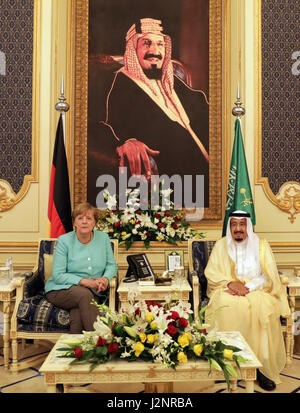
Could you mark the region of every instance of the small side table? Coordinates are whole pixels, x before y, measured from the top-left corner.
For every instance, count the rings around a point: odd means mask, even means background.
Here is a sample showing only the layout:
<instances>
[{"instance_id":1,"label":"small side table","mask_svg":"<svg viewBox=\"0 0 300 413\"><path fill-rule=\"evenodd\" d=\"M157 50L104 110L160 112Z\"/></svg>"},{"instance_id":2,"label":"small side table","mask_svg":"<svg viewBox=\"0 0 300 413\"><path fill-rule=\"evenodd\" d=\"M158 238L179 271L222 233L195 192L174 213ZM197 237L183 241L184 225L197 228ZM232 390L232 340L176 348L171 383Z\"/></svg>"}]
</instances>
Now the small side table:
<instances>
[{"instance_id":1,"label":"small side table","mask_svg":"<svg viewBox=\"0 0 300 413\"><path fill-rule=\"evenodd\" d=\"M180 285L173 283L167 286L157 285L139 285L138 281L130 283L124 283L122 280L117 290L119 297L119 309L117 310L125 309L129 303L128 293L129 293L131 289L136 289L139 294L139 299L143 300L160 301L165 301L166 295L171 295L187 303L189 300L189 293L193 290L186 278Z\"/></svg>"},{"instance_id":2,"label":"small side table","mask_svg":"<svg viewBox=\"0 0 300 413\"><path fill-rule=\"evenodd\" d=\"M296 298L300 296L300 276L297 276L298 272L297 274L295 270L295 276L291 276L289 277L288 290L288 296L290 304L292 316L294 316L295 312L296 302ZM296 333L292 334L292 353L293 355L294 346L295 334Z\"/></svg>"},{"instance_id":3,"label":"small side table","mask_svg":"<svg viewBox=\"0 0 300 413\"><path fill-rule=\"evenodd\" d=\"M13 305L15 300L16 284L16 279L14 279L9 283L4 285L0 285L0 311L2 311L4 315L4 330L3 334L4 352L4 364L5 370L9 368L10 343L10 317L13 309Z\"/></svg>"}]
</instances>

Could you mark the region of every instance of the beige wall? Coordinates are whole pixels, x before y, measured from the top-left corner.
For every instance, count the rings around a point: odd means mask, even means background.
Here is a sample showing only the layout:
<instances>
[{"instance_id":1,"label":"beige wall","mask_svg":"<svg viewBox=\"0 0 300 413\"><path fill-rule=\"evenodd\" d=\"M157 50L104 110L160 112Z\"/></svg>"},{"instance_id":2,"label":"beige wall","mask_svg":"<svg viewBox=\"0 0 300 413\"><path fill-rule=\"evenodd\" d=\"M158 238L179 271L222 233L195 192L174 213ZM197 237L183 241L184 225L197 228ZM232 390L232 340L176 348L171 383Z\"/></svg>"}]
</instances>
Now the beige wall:
<instances>
[{"instance_id":1,"label":"beige wall","mask_svg":"<svg viewBox=\"0 0 300 413\"><path fill-rule=\"evenodd\" d=\"M60 93L61 74L64 74L65 84L65 94L71 110L66 114L66 146L71 178L74 170L72 147L73 119L72 111L74 86L73 81L74 55L72 46L73 30L71 23L74 19L74 3L70 0L36 0L36 38L37 42L35 50L37 66L35 73L34 86L38 96L34 105L35 120L38 180L30 184L28 191L21 201L9 211L0 213L0 265L4 262L7 256L12 255L17 269L30 269L35 259L36 243L39 238L46 236L47 208L51 161L58 115L54 108ZM300 240L300 214L292 224L286 214L278 209L269 198L264 188L257 180L259 131L259 120L258 103L259 93L258 14L258 0L225 0L224 5L224 63L223 67L224 81L223 89L224 99L223 140L226 146L223 169L224 173L223 192L222 197L225 202L228 171L232 149L235 118L230 113L236 99L237 85L239 80L241 97L246 113L242 121L242 127L249 172L253 193L257 218L256 232L271 242L280 267L292 270L293 265L299 264ZM221 222L220 225L209 225L201 227L209 239L221 237Z\"/></svg>"}]
</instances>

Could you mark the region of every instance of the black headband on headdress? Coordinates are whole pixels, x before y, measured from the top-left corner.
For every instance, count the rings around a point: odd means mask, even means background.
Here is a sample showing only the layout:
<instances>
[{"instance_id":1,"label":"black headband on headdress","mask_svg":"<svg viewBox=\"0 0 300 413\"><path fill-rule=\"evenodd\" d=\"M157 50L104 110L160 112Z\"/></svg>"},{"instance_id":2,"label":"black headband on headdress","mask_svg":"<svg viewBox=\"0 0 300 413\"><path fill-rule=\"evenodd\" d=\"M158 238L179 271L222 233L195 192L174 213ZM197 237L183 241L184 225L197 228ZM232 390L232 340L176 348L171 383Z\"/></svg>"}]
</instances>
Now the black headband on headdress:
<instances>
[{"instance_id":1,"label":"black headband on headdress","mask_svg":"<svg viewBox=\"0 0 300 413\"><path fill-rule=\"evenodd\" d=\"M246 217L250 218L251 217L250 213L244 212L245 213L240 212L242 213L236 212L231 212L229 215L229 217L243 217L248 218Z\"/></svg>"},{"instance_id":2,"label":"black headband on headdress","mask_svg":"<svg viewBox=\"0 0 300 413\"><path fill-rule=\"evenodd\" d=\"M142 33L141 26L141 20L138 20L135 24L136 33Z\"/></svg>"}]
</instances>

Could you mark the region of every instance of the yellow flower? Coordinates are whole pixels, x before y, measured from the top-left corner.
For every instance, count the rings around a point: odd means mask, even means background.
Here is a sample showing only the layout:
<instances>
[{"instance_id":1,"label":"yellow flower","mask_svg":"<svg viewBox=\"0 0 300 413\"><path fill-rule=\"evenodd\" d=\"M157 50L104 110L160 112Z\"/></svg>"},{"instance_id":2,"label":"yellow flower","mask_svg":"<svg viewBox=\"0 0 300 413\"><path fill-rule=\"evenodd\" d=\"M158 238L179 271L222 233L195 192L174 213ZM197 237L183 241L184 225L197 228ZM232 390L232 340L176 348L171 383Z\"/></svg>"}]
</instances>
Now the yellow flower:
<instances>
[{"instance_id":1,"label":"yellow flower","mask_svg":"<svg viewBox=\"0 0 300 413\"><path fill-rule=\"evenodd\" d=\"M145 333L141 333L139 336L142 343L144 343L145 342L147 337Z\"/></svg>"},{"instance_id":2,"label":"yellow flower","mask_svg":"<svg viewBox=\"0 0 300 413\"><path fill-rule=\"evenodd\" d=\"M183 348L189 345L189 339L187 334L184 334L178 337L178 341L179 345Z\"/></svg>"},{"instance_id":3,"label":"yellow flower","mask_svg":"<svg viewBox=\"0 0 300 413\"><path fill-rule=\"evenodd\" d=\"M121 235L123 236L127 235L126 231L122 231Z\"/></svg>"},{"instance_id":4,"label":"yellow flower","mask_svg":"<svg viewBox=\"0 0 300 413\"><path fill-rule=\"evenodd\" d=\"M191 339L193 338L191 333L189 332L184 334L188 335L187 336L189 340L193 340Z\"/></svg>"},{"instance_id":5,"label":"yellow flower","mask_svg":"<svg viewBox=\"0 0 300 413\"><path fill-rule=\"evenodd\" d=\"M223 353L224 357L230 360L233 360L233 351L229 349L224 349Z\"/></svg>"},{"instance_id":6,"label":"yellow flower","mask_svg":"<svg viewBox=\"0 0 300 413\"><path fill-rule=\"evenodd\" d=\"M135 224L135 220L133 219L131 219L130 222L133 226Z\"/></svg>"},{"instance_id":7,"label":"yellow flower","mask_svg":"<svg viewBox=\"0 0 300 413\"><path fill-rule=\"evenodd\" d=\"M198 344L196 345L195 345L193 349L194 353L198 356L200 356L203 350L203 346L202 344Z\"/></svg>"},{"instance_id":8,"label":"yellow flower","mask_svg":"<svg viewBox=\"0 0 300 413\"><path fill-rule=\"evenodd\" d=\"M147 343L149 344L153 344L157 337L157 335L155 334L149 334L147 337Z\"/></svg>"},{"instance_id":9,"label":"yellow flower","mask_svg":"<svg viewBox=\"0 0 300 413\"><path fill-rule=\"evenodd\" d=\"M146 314L146 320L149 324L150 323L154 320L154 316L150 313L152 312L150 312Z\"/></svg>"},{"instance_id":10,"label":"yellow flower","mask_svg":"<svg viewBox=\"0 0 300 413\"><path fill-rule=\"evenodd\" d=\"M133 348L135 351L135 356L137 357L141 356L140 355L144 350L144 345L140 342L138 342L134 344Z\"/></svg>"},{"instance_id":11,"label":"yellow flower","mask_svg":"<svg viewBox=\"0 0 300 413\"><path fill-rule=\"evenodd\" d=\"M156 329L157 327L157 322L153 321L150 323L151 330L152 329Z\"/></svg>"},{"instance_id":12,"label":"yellow flower","mask_svg":"<svg viewBox=\"0 0 300 413\"><path fill-rule=\"evenodd\" d=\"M110 227L109 232L114 232L114 230L115 229L111 228Z\"/></svg>"},{"instance_id":13,"label":"yellow flower","mask_svg":"<svg viewBox=\"0 0 300 413\"><path fill-rule=\"evenodd\" d=\"M179 363L187 363L187 357L185 353L183 352L179 352L177 356L177 361L178 359Z\"/></svg>"}]
</instances>

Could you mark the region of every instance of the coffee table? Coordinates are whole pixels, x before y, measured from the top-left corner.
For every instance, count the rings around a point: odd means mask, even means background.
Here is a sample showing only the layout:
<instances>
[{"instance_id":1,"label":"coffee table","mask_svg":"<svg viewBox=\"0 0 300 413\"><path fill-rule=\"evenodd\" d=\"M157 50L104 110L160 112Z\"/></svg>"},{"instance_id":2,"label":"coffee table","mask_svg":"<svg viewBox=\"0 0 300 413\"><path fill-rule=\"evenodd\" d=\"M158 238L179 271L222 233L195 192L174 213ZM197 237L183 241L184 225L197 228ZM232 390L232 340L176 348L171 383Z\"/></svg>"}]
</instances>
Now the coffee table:
<instances>
[{"instance_id":1,"label":"coffee table","mask_svg":"<svg viewBox=\"0 0 300 413\"><path fill-rule=\"evenodd\" d=\"M182 282L177 284L173 282L171 285L139 285L138 281L131 283L124 283L122 279L117 291L119 299L119 310L126 309L129 304L129 293L132 288L139 293L139 299L144 300L161 301L165 301L167 295L172 295L172 297L180 300L187 303L189 300L189 294L192 290L192 289L187 279L183 279Z\"/></svg>"},{"instance_id":2,"label":"coffee table","mask_svg":"<svg viewBox=\"0 0 300 413\"><path fill-rule=\"evenodd\" d=\"M70 358L58 358L63 353L56 349L67 346L59 341L71 336L65 333L59 339L47 357L40 370L44 375L48 393L56 393L56 384L64 384L64 392L68 392L71 384L96 383L145 383L145 392L154 392L160 387L156 384L165 384L162 391L170 393L173 391L173 382L180 382L216 380L224 380L223 372L213 369L209 376L209 363L205 361L190 361L184 364L177 366L175 371L171 368L167 368L161 365L143 361L129 362L120 359L97 366L90 374L89 371L90 363L70 365ZM216 334L225 342L229 344L234 345L242 349L241 354L248 361L240 364L241 372L237 371L238 379L245 380L246 390L249 393L254 391L254 381L256 378L256 369L262 366L256 357L245 340L239 332L221 332ZM231 392L237 391L237 380L232 378L231 383ZM72 337L80 337L80 335L72 335Z\"/></svg>"}]
</instances>

